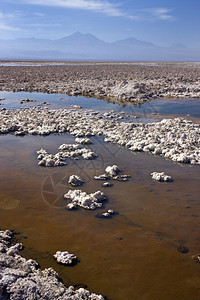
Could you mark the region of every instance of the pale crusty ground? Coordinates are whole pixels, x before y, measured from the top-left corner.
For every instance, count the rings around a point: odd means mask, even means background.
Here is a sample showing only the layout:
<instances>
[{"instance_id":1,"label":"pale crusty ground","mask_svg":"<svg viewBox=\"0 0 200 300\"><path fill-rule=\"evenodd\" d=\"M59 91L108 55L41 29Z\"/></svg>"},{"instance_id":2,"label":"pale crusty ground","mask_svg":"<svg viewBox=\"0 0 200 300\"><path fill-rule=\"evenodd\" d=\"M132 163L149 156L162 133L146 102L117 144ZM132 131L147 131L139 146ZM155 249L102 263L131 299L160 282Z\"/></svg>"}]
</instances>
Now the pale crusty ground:
<instances>
[{"instance_id":1,"label":"pale crusty ground","mask_svg":"<svg viewBox=\"0 0 200 300\"><path fill-rule=\"evenodd\" d=\"M84 95L90 97L109 99L115 102L139 102L139 103L158 98L200 98L200 65L196 64L191 64L161 63L153 65L149 64L133 64L117 63L113 64L109 63L95 64L54 65L28 66L0 66L0 90L13 91L19 91L53 93L61 93L71 95Z\"/></svg>"}]
</instances>

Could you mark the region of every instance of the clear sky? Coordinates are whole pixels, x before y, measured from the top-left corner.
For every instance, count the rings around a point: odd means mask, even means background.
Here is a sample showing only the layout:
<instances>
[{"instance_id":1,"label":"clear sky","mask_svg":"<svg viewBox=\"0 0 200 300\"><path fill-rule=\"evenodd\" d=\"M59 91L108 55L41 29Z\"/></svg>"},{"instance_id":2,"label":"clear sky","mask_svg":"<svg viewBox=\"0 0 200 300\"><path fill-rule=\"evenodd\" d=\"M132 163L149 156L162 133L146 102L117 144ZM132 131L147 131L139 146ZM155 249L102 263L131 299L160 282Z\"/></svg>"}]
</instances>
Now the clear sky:
<instances>
[{"instance_id":1,"label":"clear sky","mask_svg":"<svg viewBox=\"0 0 200 300\"><path fill-rule=\"evenodd\" d=\"M30 37L56 39L70 35L77 31L84 33L90 33L105 41L109 42L130 37L134 37L141 40L149 41L161 46L167 46L176 43L182 43L188 46L200 48L200 0L0 0L0 38L9 38Z\"/></svg>"}]
</instances>

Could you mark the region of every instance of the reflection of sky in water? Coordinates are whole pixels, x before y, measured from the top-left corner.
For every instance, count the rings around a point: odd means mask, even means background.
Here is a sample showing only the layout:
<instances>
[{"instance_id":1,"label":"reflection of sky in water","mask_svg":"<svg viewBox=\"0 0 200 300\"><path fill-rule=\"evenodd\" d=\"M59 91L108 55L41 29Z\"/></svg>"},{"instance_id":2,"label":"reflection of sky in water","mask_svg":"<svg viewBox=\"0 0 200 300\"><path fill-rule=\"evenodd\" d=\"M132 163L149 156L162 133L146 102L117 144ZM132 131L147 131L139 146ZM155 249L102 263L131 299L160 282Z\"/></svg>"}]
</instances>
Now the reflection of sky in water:
<instances>
[{"instance_id":1,"label":"reflection of sky in water","mask_svg":"<svg viewBox=\"0 0 200 300\"><path fill-rule=\"evenodd\" d=\"M84 108L89 109L94 109L102 111L114 110L115 111L124 111L128 113L138 114L142 114L144 115L154 113L164 114L168 115L172 114L181 115L189 115L200 118L200 99L177 99L169 100L163 99L153 100L149 102L143 104L139 106L137 105L129 105L125 107L118 104L116 104L102 100L99 100L95 98L88 98L81 96L76 97L63 94L49 94L41 93L15 92L17 93L8 92L2 91L4 92L0 92L0 99L6 99L0 101L1 105L0 107L13 108L18 108L30 105L34 106L40 102L46 101L57 107L63 107L67 108L71 105L77 104ZM27 98L37 100L37 102L28 103L20 104L20 100Z\"/></svg>"}]
</instances>

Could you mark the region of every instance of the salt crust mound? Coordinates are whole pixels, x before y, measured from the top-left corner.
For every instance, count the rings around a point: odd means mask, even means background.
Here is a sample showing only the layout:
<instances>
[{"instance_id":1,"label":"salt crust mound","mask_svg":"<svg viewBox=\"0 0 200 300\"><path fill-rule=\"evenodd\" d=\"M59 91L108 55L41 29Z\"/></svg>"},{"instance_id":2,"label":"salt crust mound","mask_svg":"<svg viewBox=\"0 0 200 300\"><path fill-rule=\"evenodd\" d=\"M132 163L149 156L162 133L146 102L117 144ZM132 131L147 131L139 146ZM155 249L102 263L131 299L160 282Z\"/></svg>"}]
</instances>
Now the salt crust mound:
<instances>
[{"instance_id":1,"label":"salt crust mound","mask_svg":"<svg viewBox=\"0 0 200 300\"><path fill-rule=\"evenodd\" d=\"M119 175L119 174L121 171L117 165L112 165L114 166L107 166L105 170L105 174L102 174L98 176L94 176L94 179L97 180L107 180L111 179L123 181L128 181L128 179L130 176L125 174L123 175ZM108 183L103 186L109 186L109 183Z\"/></svg>"},{"instance_id":2,"label":"salt crust mound","mask_svg":"<svg viewBox=\"0 0 200 300\"><path fill-rule=\"evenodd\" d=\"M167 175L163 172L153 172L152 174L151 172L152 179L157 180L155 181L159 181L168 182L173 181L172 177L168 175Z\"/></svg>"},{"instance_id":3,"label":"salt crust mound","mask_svg":"<svg viewBox=\"0 0 200 300\"><path fill-rule=\"evenodd\" d=\"M195 164L200 164L200 125L182 118L168 119L164 119L160 122L143 124L130 122L131 123L121 122L115 119L109 120L103 119L101 113L90 110L83 110L51 109L45 108L41 109L37 108L29 108L25 109L13 110L0 109L0 133L3 134L9 133L46 135L52 133L68 133L77 137L100 135L103 134L105 138L104 141L114 143L128 148L132 151L140 151L149 152L155 155L160 155L177 162Z\"/></svg>"},{"instance_id":4,"label":"salt crust mound","mask_svg":"<svg viewBox=\"0 0 200 300\"><path fill-rule=\"evenodd\" d=\"M75 186L79 186L85 182L78 176L76 175L71 175L69 178L68 183L72 184L70 185L77 187Z\"/></svg>"},{"instance_id":5,"label":"salt crust mound","mask_svg":"<svg viewBox=\"0 0 200 300\"><path fill-rule=\"evenodd\" d=\"M79 206L83 208L92 210L98 208L102 207L102 203L101 202L107 199L107 198L103 192L99 191L92 193L89 194L80 190L69 190L64 196L65 199L67 199L71 200L71 204L70 202L67 206L68 209L72 209L77 207L78 206Z\"/></svg>"},{"instance_id":6,"label":"salt crust mound","mask_svg":"<svg viewBox=\"0 0 200 300\"><path fill-rule=\"evenodd\" d=\"M65 265L69 265L73 263L76 259L77 257L73 254L71 254L67 251L57 251L53 256L57 261L57 262Z\"/></svg>"},{"instance_id":7,"label":"salt crust mound","mask_svg":"<svg viewBox=\"0 0 200 300\"><path fill-rule=\"evenodd\" d=\"M43 299L48 300L103 300L104 298L100 295L94 294L83 288L75 290L73 286L66 288L56 272L51 268L41 270L38 265L37 262L31 259L27 260L19 254L19 250L22 246L21 244L11 245L13 234L10 230L0 231L0 299L3 300L39 300Z\"/></svg>"}]
</instances>

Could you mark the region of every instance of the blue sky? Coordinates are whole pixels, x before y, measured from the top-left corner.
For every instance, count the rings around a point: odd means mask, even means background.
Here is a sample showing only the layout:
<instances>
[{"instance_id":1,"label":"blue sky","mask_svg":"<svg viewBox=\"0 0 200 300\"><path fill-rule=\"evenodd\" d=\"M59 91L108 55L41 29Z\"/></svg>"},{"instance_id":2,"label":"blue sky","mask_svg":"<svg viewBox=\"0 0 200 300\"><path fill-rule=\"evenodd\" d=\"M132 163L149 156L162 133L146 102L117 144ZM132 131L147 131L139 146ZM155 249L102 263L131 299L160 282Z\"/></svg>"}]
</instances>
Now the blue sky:
<instances>
[{"instance_id":1,"label":"blue sky","mask_svg":"<svg viewBox=\"0 0 200 300\"><path fill-rule=\"evenodd\" d=\"M141 40L149 41L161 46L167 46L176 43L182 43L192 47L200 47L200 0L120 0L19 0L0 0L0 38L11 38L28 37L56 39L70 35L77 31L84 33L90 33L105 41L109 42L130 37L134 37Z\"/></svg>"}]
</instances>

